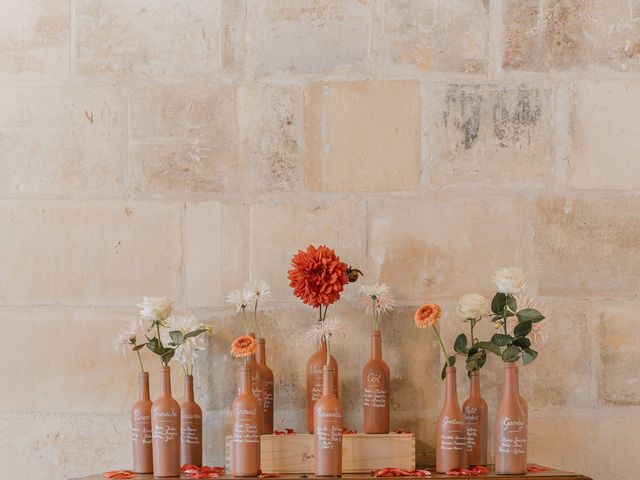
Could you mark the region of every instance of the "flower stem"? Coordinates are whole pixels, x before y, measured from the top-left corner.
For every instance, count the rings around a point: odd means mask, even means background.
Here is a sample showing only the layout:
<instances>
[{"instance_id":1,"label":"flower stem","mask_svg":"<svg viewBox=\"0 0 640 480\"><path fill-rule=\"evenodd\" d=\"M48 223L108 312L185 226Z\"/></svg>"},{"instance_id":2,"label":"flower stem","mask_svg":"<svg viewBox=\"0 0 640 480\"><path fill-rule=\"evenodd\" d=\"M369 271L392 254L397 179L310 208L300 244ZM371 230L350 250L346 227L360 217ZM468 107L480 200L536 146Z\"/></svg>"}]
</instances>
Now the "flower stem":
<instances>
[{"instance_id":1,"label":"flower stem","mask_svg":"<svg viewBox=\"0 0 640 480\"><path fill-rule=\"evenodd\" d=\"M246 332L246 334L248 334L250 329L249 328L248 322L246 316L246 307L242 307L243 319L244 324Z\"/></svg>"},{"instance_id":2,"label":"flower stem","mask_svg":"<svg viewBox=\"0 0 640 480\"><path fill-rule=\"evenodd\" d=\"M331 351L331 343L329 338L325 338L325 343L326 341L327 348L326 365L329 366L330 366Z\"/></svg>"},{"instance_id":3,"label":"flower stem","mask_svg":"<svg viewBox=\"0 0 640 480\"><path fill-rule=\"evenodd\" d=\"M157 336L159 344L162 349L163 345L161 341L160 328L159 323L156 323L157 332Z\"/></svg>"},{"instance_id":4,"label":"flower stem","mask_svg":"<svg viewBox=\"0 0 640 480\"><path fill-rule=\"evenodd\" d=\"M327 313L328 309L328 305L326 305L325 308L324 315L322 316L322 320L323 322L326 318Z\"/></svg>"},{"instance_id":5,"label":"flower stem","mask_svg":"<svg viewBox=\"0 0 640 480\"><path fill-rule=\"evenodd\" d=\"M450 368L452 366L449 361L449 356L446 349L439 332L435 326L434 324L432 327L436 333L440 343L442 349L445 355L447 364Z\"/></svg>"},{"instance_id":6,"label":"flower stem","mask_svg":"<svg viewBox=\"0 0 640 480\"><path fill-rule=\"evenodd\" d=\"M141 371L142 373L146 372L144 370L143 364L141 358L140 351L138 350L136 350L137 355L139 362Z\"/></svg>"},{"instance_id":7,"label":"flower stem","mask_svg":"<svg viewBox=\"0 0 640 480\"><path fill-rule=\"evenodd\" d=\"M471 340L471 344L472 346L475 342L474 333L475 319L470 319L470 330Z\"/></svg>"},{"instance_id":8,"label":"flower stem","mask_svg":"<svg viewBox=\"0 0 640 480\"><path fill-rule=\"evenodd\" d=\"M319 305L318 309L319 313L319 316L318 321L321 322L322 320L322 305Z\"/></svg>"},{"instance_id":9,"label":"flower stem","mask_svg":"<svg viewBox=\"0 0 640 480\"><path fill-rule=\"evenodd\" d=\"M258 338L262 338L259 327L258 328L257 317L258 300L256 299L254 307L254 323L256 330L257 336Z\"/></svg>"}]
</instances>

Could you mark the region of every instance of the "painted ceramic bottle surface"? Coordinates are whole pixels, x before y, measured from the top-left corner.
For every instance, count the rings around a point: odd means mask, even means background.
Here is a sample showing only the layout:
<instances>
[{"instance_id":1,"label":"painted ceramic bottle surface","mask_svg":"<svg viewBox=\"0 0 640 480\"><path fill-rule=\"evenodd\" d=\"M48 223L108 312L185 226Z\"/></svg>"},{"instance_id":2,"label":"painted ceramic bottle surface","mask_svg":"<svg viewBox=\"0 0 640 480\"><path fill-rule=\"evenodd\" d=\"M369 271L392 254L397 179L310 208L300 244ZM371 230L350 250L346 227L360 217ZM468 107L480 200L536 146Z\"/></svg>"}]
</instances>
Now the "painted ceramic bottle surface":
<instances>
[{"instance_id":1,"label":"painted ceramic bottle surface","mask_svg":"<svg viewBox=\"0 0 640 480\"><path fill-rule=\"evenodd\" d=\"M504 363L504 382L502 395L496 416L494 428L494 453L496 474L526 474L527 466L526 454L527 446L527 432L526 421L519 401L517 367L514 363Z\"/></svg>"},{"instance_id":2,"label":"painted ceramic bottle surface","mask_svg":"<svg viewBox=\"0 0 640 480\"><path fill-rule=\"evenodd\" d=\"M260 411L263 411L264 395L264 382L263 371L257 362L256 355L252 355L249 359L250 374L251 388L253 395L260 404ZM261 434L264 433L264 428L263 421L264 415L259 415L259 430ZM249 332L249 336L256 338L254 332ZM242 383L239 377L238 387L241 387Z\"/></svg>"},{"instance_id":3,"label":"painted ceramic bottle surface","mask_svg":"<svg viewBox=\"0 0 640 480\"><path fill-rule=\"evenodd\" d=\"M170 366L160 366L160 396L154 401L151 412L153 455L153 471L155 477L174 477L180 475L181 460L180 455L180 407L177 401L171 397L171 389Z\"/></svg>"},{"instance_id":4,"label":"painted ceramic bottle surface","mask_svg":"<svg viewBox=\"0 0 640 480\"><path fill-rule=\"evenodd\" d=\"M258 365L262 371L263 382L263 426L262 433L267 434L273 434L274 430L274 376L272 370L268 367L266 363L265 340L261 338L258 341L256 355L256 360Z\"/></svg>"},{"instance_id":5,"label":"painted ceramic bottle surface","mask_svg":"<svg viewBox=\"0 0 640 480\"><path fill-rule=\"evenodd\" d=\"M525 420L525 425L527 429L528 434L528 404L524 397L520 395L519 380L519 368L516 364L516 382L518 389L518 396L520 403L521 409L523 413ZM528 462L527 452L525 452L525 462Z\"/></svg>"},{"instance_id":6,"label":"painted ceramic bottle surface","mask_svg":"<svg viewBox=\"0 0 640 480\"><path fill-rule=\"evenodd\" d=\"M260 469L260 444L259 421L261 415L260 404L253 394L251 387L251 371L249 365L242 365L240 369L240 393L232 403L233 424L232 447L232 474L236 477L256 477Z\"/></svg>"},{"instance_id":7,"label":"painted ceramic bottle surface","mask_svg":"<svg viewBox=\"0 0 640 480\"><path fill-rule=\"evenodd\" d=\"M364 366L362 375L363 387L364 421L364 432L370 434L383 434L389 432L390 416L390 401L389 397L390 385L390 371L388 366L382 359L381 335L378 329L371 336L371 357Z\"/></svg>"},{"instance_id":8,"label":"painted ceramic bottle surface","mask_svg":"<svg viewBox=\"0 0 640 480\"><path fill-rule=\"evenodd\" d=\"M463 412L466 426L467 446L467 460L470 465L487 465L488 431L488 409L487 404L481 396L480 391L480 370L475 370L470 373L470 395L463 405Z\"/></svg>"},{"instance_id":9,"label":"painted ceramic bottle surface","mask_svg":"<svg viewBox=\"0 0 640 480\"><path fill-rule=\"evenodd\" d=\"M200 406L195 402L194 398L193 375L185 375L184 380L184 399L180 406L181 410L181 452L182 464L189 464L197 466L202 466L203 451L202 422L202 411Z\"/></svg>"},{"instance_id":10,"label":"painted ceramic bottle surface","mask_svg":"<svg viewBox=\"0 0 640 480\"><path fill-rule=\"evenodd\" d=\"M138 377L139 387L139 400L133 405L131 413L133 456L133 471L137 473L153 473L152 438L151 415L152 404L149 394L149 376L148 372L140 372Z\"/></svg>"},{"instance_id":11,"label":"painted ceramic bottle surface","mask_svg":"<svg viewBox=\"0 0 640 480\"><path fill-rule=\"evenodd\" d=\"M327 348L326 344L323 340L319 345L317 350L308 360L306 366L306 384L307 406L307 428L310 433L314 433L314 406L317 400L322 396L323 390L323 367L326 363ZM337 398L339 398L338 387L339 384L338 367L335 357L331 356L330 361L330 365L333 377L332 382L333 388L333 392Z\"/></svg>"},{"instance_id":12,"label":"painted ceramic bottle surface","mask_svg":"<svg viewBox=\"0 0 640 480\"><path fill-rule=\"evenodd\" d=\"M446 367L446 392L444 405L436 424L436 469L438 473L445 473L451 469L465 467L468 465L466 447L466 427L463 414L457 399L456 374L456 367Z\"/></svg>"},{"instance_id":13,"label":"painted ceramic bottle surface","mask_svg":"<svg viewBox=\"0 0 640 480\"><path fill-rule=\"evenodd\" d=\"M333 367L325 365L323 369L323 387L322 396L315 402L314 411L315 430L314 435L314 464L316 476L342 476L342 444L343 410L341 403L336 396L334 382L335 372Z\"/></svg>"}]
</instances>

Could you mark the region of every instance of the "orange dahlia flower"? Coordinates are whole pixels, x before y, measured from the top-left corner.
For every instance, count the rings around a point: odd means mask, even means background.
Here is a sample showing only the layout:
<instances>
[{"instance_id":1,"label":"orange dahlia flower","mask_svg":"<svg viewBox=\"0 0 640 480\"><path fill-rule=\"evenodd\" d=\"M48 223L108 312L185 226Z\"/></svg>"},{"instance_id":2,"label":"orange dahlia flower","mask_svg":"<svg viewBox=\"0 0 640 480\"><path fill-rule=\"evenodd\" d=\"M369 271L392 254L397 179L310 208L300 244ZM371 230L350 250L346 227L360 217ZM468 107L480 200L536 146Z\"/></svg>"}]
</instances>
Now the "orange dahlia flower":
<instances>
[{"instance_id":1,"label":"orange dahlia flower","mask_svg":"<svg viewBox=\"0 0 640 480\"><path fill-rule=\"evenodd\" d=\"M425 304L418 309L415 314L415 323L418 328L426 328L430 326L434 326L440 318L441 314L441 309L439 305L435 304Z\"/></svg>"},{"instance_id":2,"label":"orange dahlia flower","mask_svg":"<svg viewBox=\"0 0 640 480\"><path fill-rule=\"evenodd\" d=\"M349 280L347 273L348 265L342 262L334 250L322 245L317 248L310 244L305 251L299 250L297 254L291 259L292 269L288 271L288 278L291 286L294 290L294 295L300 298L304 303L314 307L327 306L337 301L344 286Z\"/></svg>"},{"instance_id":3,"label":"orange dahlia flower","mask_svg":"<svg viewBox=\"0 0 640 480\"><path fill-rule=\"evenodd\" d=\"M241 336L236 338L232 344L231 349L231 353L233 357L239 358L244 357L248 357L255 354L257 347L257 343L255 339L250 336Z\"/></svg>"}]
</instances>

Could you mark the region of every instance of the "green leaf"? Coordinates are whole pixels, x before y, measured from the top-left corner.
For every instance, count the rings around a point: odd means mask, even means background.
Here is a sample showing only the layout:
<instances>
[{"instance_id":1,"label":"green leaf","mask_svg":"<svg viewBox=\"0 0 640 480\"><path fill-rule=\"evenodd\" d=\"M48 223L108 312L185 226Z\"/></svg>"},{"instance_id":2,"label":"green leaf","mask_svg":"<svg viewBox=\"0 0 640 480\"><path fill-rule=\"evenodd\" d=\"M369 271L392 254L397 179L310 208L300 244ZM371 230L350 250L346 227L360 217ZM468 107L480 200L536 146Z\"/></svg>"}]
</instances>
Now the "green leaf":
<instances>
[{"instance_id":1,"label":"green leaf","mask_svg":"<svg viewBox=\"0 0 640 480\"><path fill-rule=\"evenodd\" d=\"M495 314L499 314L503 312L506 304L506 294L498 292L495 295L492 300L491 305L492 312Z\"/></svg>"},{"instance_id":2,"label":"green leaf","mask_svg":"<svg viewBox=\"0 0 640 480\"><path fill-rule=\"evenodd\" d=\"M536 309L528 308L529 309L524 309L516 313L517 318L520 322L529 321L533 323L536 323L546 318L538 311Z\"/></svg>"},{"instance_id":3,"label":"green leaf","mask_svg":"<svg viewBox=\"0 0 640 480\"><path fill-rule=\"evenodd\" d=\"M507 305L512 312L516 312L517 310L517 303L516 299L513 295L509 294L506 299Z\"/></svg>"},{"instance_id":4,"label":"green leaf","mask_svg":"<svg viewBox=\"0 0 640 480\"><path fill-rule=\"evenodd\" d=\"M501 352L500 347L490 342L487 342L483 341L481 342L477 342L474 346L479 348L490 352L500 356Z\"/></svg>"},{"instance_id":5,"label":"green leaf","mask_svg":"<svg viewBox=\"0 0 640 480\"><path fill-rule=\"evenodd\" d=\"M491 343L497 346L505 346L510 345L513 339L514 338L509 335L505 334L494 334L491 339Z\"/></svg>"},{"instance_id":6,"label":"green leaf","mask_svg":"<svg viewBox=\"0 0 640 480\"><path fill-rule=\"evenodd\" d=\"M466 334L463 333L459 334L455 340L454 345L454 350L458 353L466 353L467 351L466 347L467 345L467 339Z\"/></svg>"},{"instance_id":7,"label":"green leaf","mask_svg":"<svg viewBox=\"0 0 640 480\"><path fill-rule=\"evenodd\" d=\"M444 380L445 380L446 376L446 372L447 364L445 361L445 363L442 370L441 375L441 379Z\"/></svg>"},{"instance_id":8,"label":"green leaf","mask_svg":"<svg viewBox=\"0 0 640 480\"><path fill-rule=\"evenodd\" d=\"M184 335L184 338L188 338L195 337L207 331L207 329L203 328L201 328L187 333L187 334Z\"/></svg>"},{"instance_id":9,"label":"green leaf","mask_svg":"<svg viewBox=\"0 0 640 480\"><path fill-rule=\"evenodd\" d=\"M173 357L175 353L175 349L167 348L163 351L165 352L161 354L161 361L165 364L169 363L169 362Z\"/></svg>"},{"instance_id":10,"label":"green leaf","mask_svg":"<svg viewBox=\"0 0 640 480\"><path fill-rule=\"evenodd\" d=\"M518 337L523 337L527 335L531 332L532 328L532 324L531 321L527 320L519 323L515 326L514 331L514 335Z\"/></svg>"},{"instance_id":11,"label":"green leaf","mask_svg":"<svg viewBox=\"0 0 640 480\"><path fill-rule=\"evenodd\" d=\"M487 354L483 351L478 351L473 355L469 357L468 356L468 361L476 361L482 358L483 354L485 355Z\"/></svg>"},{"instance_id":12,"label":"green leaf","mask_svg":"<svg viewBox=\"0 0 640 480\"><path fill-rule=\"evenodd\" d=\"M182 332L178 331L171 331L170 330L169 335L175 345L179 345L183 343L185 337Z\"/></svg>"},{"instance_id":13,"label":"green leaf","mask_svg":"<svg viewBox=\"0 0 640 480\"><path fill-rule=\"evenodd\" d=\"M474 345L470 347L467 353L467 356L472 356L478 352L479 350L479 348L476 343Z\"/></svg>"},{"instance_id":14,"label":"green leaf","mask_svg":"<svg viewBox=\"0 0 640 480\"><path fill-rule=\"evenodd\" d=\"M451 367L455 366L456 361L456 357L454 356L449 356L449 360L448 365Z\"/></svg>"},{"instance_id":15,"label":"green leaf","mask_svg":"<svg viewBox=\"0 0 640 480\"><path fill-rule=\"evenodd\" d=\"M512 345L507 348L506 348L502 354L502 357L503 361L508 362L513 362L517 361L520 356L520 350L517 346L513 345Z\"/></svg>"},{"instance_id":16,"label":"green leaf","mask_svg":"<svg viewBox=\"0 0 640 480\"><path fill-rule=\"evenodd\" d=\"M482 353L482 357L478 360L476 360L476 362L478 366L478 368L482 368L486 362L487 358L487 356L486 351L482 350L481 353Z\"/></svg>"},{"instance_id":17,"label":"green leaf","mask_svg":"<svg viewBox=\"0 0 640 480\"><path fill-rule=\"evenodd\" d=\"M513 344L523 349L530 347L531 343L530 339L529 339L525 337L518 337L514 339Z\"/></svg>"},{"instance_id":18,"label":"green leaf","mask_svg":"<svg viewBox=\"0 0 640 480\"><path fill-rule=\"evenodd\" d=\"M150 351L154 353L158 354L158 350L160 349L160 344L159 340L155 337L153 337L146 344Z\"/></svg>"},{"instance_id":19,"label":"green leaf","mask_svg":"<svg viewBox=\"0 0 640 480\"><path fill-rule=\"evenodd\" d=\"M527 365L531 363L537 358L538 354L538 352L530 348L524 348L523 351L523 365Z\"/></svg>"},{"instance_id":20,"label":"green leaf","mask_svg":"<svg viewBox=\"0 0 640 480\"><path fill-rule=\"evenodd\" d=\"M138 351L146 346L146 344L140 344L133 347L132 351Z\"/></svg>"},{"instance_id":21,"label":"green leaf","mask_svg":"<svg viewBox=\"0 0 640 480\"><path fill-rule=\"evenodd\" d=\"M477 369L478 367L478 365L476 361L468 361L466 364L466 370L470 372Z\"/></svg>"}]
</instances>

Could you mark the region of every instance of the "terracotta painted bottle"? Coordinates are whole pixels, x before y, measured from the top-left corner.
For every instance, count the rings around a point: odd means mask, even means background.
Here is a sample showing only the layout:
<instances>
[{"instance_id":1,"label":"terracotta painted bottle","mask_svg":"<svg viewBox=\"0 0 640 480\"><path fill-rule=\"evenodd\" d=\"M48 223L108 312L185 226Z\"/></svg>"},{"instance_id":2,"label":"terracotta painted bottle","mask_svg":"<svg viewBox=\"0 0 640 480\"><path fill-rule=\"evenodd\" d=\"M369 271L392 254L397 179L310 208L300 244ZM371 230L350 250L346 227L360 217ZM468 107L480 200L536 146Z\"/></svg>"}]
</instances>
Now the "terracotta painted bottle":
<instances>
[{"instance_id":1,"label":"terracotta painted bottle","mask_svg":"<svg viewBox=\"0 0 640 480\"><path fill-rule=\"evenodd\" d=\"M446 392L444 405L436 424L436 469L438 473L445 473L451 469L465 467L468 465L466 447L466 427L463 414L457 399L456 376L456 371L455 367L446 367Z\"/></svg>"},{"instance_id":2,"label":"terracotta painted bottle","mask_svg":"<svg viewBox=\"0 0 640 480\"><path fill-rule=\"evenodd\" d=\"M160 396L154 401L151 412L153 455L153 471L155 477L174 477L180 475L181 460L180 455L180 407L177 401L171 397L171 388L170 367L162 365L160 369Z\"/></svg>"},{"instance_id":3,"label":"terracotta painted bottle","mask_svg":"<svg viewBox=\"0 0 640 480\"><path fill-rule=\"evenodd\" d=\"M314 439L314 464L316 476L342 476L342 444L343 410L342 406L335 393L335 372L333 367L325 365L323 369L323 385L322 396L314 404L314 422L315 426Z\"/></svg>"},{"instance_id":4,"label":"terracotta painted bottle","mask_svg":"<svg viewBox=\"0 0 640 480\"><path fill-rule=\"evenodd\" d=\"M496 474L526 474L527 466L526 454L527 446L527 432L526 421L519 401L517 367L514 363L509 362L504 364L504 382L502 395L496 416L494 427L494 453Z\"/></svg>"},{"instance_id":5,"label":"terracotta painted bottle","mask_svg":"<svg viewBox=\"0 0 640 480\"><path fill-rule=\"evenodd\" d=\"M267 434L273 434L274 430L274 376L272 370L268 367L266 363L265 340L261 337L258 341L256 355L256 360L258 365L262 371L263 383L263 419L262 424L263 426L262 433Z\"/></svg>"},{"instance_id":6,"label":"terracotta painted bottle","mask_svg":"<svg viewBox=\"0 0 640 480\"><path fill-rule=\"evenodd\" d=\"M310 433L314 433L314 406L316 401L322 396L323 388L323 367L326 363L327 348L326 344L323 340L319 345L317 350L308 360L306 366L306 385L307 407L307 428ZM330 365L333 377L332 383L335 396L339 399L338 384L339 386L338 366L335 359L332 355L330 358Z\"/></svg>"},{"instance_id":7,"label":"terracotta painted bottle","mask_svg":"<svg viewBox=\"0 0 640 480\"><path fill-rule=\"evenodd\" d=\"M525 425L527 429L528 434L528 404L524 397L520 395L519 378L519 368L516 364L516 381L518 388L518 396L520 403L521 408L525 419ZM527 453L525 451L525 462L528 462Z\"/></svg>"},{"instance_id":8,"label":"terracotta painted bottle","mask_svg":"<svg viewBox=\"0 0 640 480\"><path fill-rule=\"evenodd\" d=\"M260 412L262 412L264 408L263 406L264 402L264 382L263 369L257 364L256 355L252 355L249 359L249 365L251 373L251 388L254 396L260 404ZM263 423L264 415L259 415L259 428L260 434L264 433L264 427ZM255 333L250 331L249 336L255 339ZM239 385L241 385L240 381Z\"/></svg>"},{"instance_id":9,"label":"terracotta painted bottle","mask_svg":"<svg viewBox=\"0 0 640 480\"><path fill-rule=\"evenodd\" d=\"M197 466L202 466L203 450L202 411L200 406L194 400L193 375L185 375L184 380L184 399L180 406L181 410L181 452L182 464L189 464Z\"/></svg>"},{"instance_id":10,"label":"terracotta painted bottle","mask_svg":"<svg viewBox=\"0 0 640 480\"><path fill-rule=\"evenodd\" d=\"M463 412L466 426L467 446L467 460L470 465L487 465L488 429L488 409L487 404L481 396L480 391L480 370L475 370L470 373L470 395L463 405Z\"/></svg>"},{"instance_id":11,"label":"terracotta painted bottle","mask_svg":"<svg viewBox=\"0 0 640 480\"><path fill-rule=\"evenodd\" d=\"M240 392L233 402L232 407L233 420L232 451L232 474L236 477L256 477L260 469L260 444L259 421L261 415L260 404L253 394L251 387L251 371L249 365L242 365L240 369Z\"/></svg>"},{"instance_id":12,"label":"terracotta painted bottle","mask_svg":"<svg viewBox=\"0 0 640 480\"><path fill-rule=\"evenodd\" d=\"M148 372L140 372L138 377L139 389L139 400L133 405L131 413L133 456L133 471L137 473L153 473L152 438L151 415L152 404L149 394L149 376Z\"/></svg>"},{"instance_id":13,"label":"terracotta painted bottle","mask_svg":"<svg viewBox=\"0 0 640 480\"><path fill-rule=\"evenodd\" d=\"M382 359L381 335L379 330L375 330L371 336L371 357L364 366L362 375L363 387L364 421L364 432L370 434L383 434L389 432L390 416L390 400L389 396L390 386L390 371L388 366Z\"/></svg>"}]
</instances>

